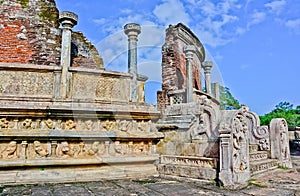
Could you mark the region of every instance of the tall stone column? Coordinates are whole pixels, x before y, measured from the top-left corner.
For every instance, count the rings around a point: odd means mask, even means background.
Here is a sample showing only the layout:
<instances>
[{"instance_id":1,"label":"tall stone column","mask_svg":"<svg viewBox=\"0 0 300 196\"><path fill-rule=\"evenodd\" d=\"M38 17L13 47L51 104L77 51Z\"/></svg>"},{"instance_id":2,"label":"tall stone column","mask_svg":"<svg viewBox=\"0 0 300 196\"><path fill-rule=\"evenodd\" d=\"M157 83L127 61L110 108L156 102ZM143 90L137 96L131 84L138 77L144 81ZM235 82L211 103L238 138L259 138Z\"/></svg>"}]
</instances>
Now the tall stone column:
<instances>
[{"instance_id":1,"label":"tall stone column","mask_svg":"<svg viewBox=\"0 0 300 196\"><path fill-rule=\"evenodd\" d=\"M220 87L219 83L215 82L217 83L213 83L213 87L214 91L213 90L213 95L217 101L220 101Z\"/></svg>"},{"instance_id":2,"label":"tall stone column","mask_svg":"<svg viewBox=\"0 0 300 196\"><path fill-rule=\"evenodd\" d=\"M184 52L186 57L186 101L187 103L192 102L193 102L193 66L192 64L193 60L193 56L196 50L194 45L189 45L184 48Z\"/></svg>"},{"instance_id":3,"label":"tall stone column","mask_svg":"<svg viewBox=\"0 0 300 196\"><path fill-rule=\"evenodd\" d=\"M205 76L205 86L207 94L210 94L211 96L211 78L210 80L211 71L213 64L213 62L211 61L206 61L203 63L203 67Z\"/></svg>"},{"instance_id":4,"label":"tall stone column","mask_svg":"<svg viewBox=\"0 0 300 196\"><path fill-rule=\"evenodd\" d=\"M62 68L61 81L61 89L60 93L62 98L66 98L68 93L69 78L68 73L68 67L70 67L71 63L71 37L72 29L77 23L78 17L75 13L65 11L60 13L59 20L62 26L62 36L61 57L61 64Z\"/></svg>"},{"instance_id":5,"label":"tall stone column","mask_svg":"<svg viewBox=\"0 0 300 196\"><path fill-rule=\"evenodd\" d=\"M131 75L132 73L132 78L130 86L131 101L133 102L137 102L138 97L137 92L137 75L138 77L137 68L137 46L138 36L141 32L141 28L140 25L133 23L129 23L124 26L124 32L128 37L128 71Z\"/></svg>"}]
</instances>

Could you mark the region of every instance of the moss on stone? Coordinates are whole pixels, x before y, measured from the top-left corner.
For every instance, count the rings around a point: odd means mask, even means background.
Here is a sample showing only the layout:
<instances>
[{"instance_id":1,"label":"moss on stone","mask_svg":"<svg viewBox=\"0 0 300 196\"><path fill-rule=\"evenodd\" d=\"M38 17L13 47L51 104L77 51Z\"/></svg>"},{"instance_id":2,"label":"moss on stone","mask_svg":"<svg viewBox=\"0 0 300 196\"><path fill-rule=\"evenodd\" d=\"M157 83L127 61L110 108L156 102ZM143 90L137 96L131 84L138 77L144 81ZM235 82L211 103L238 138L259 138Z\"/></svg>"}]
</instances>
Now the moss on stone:
<instances>
[{"instance_id":1,"label":"moss on stone","mask_svg":"<svg viewBox=\"0 0 300 196\"><path fill-rule=\"evenodd\" d=\"M28 8L29 6L29 0L16 0L17 3L22 4L20 5L24 8Z\"/></svg>"},{"instance_id":2,"label":"moss on stone","mask_svg":"<svg viewBox=\"0 0 300 196\"><path fill-rule=\"evenodd\" d=\"M59 14L58 10L55 6L55 3L52 5L43 1L39 1L39 6L41 9L38 15L44 22L53 22L58 29L59 25L59 21L58 23Z\"/></svg>"}]
</instances>

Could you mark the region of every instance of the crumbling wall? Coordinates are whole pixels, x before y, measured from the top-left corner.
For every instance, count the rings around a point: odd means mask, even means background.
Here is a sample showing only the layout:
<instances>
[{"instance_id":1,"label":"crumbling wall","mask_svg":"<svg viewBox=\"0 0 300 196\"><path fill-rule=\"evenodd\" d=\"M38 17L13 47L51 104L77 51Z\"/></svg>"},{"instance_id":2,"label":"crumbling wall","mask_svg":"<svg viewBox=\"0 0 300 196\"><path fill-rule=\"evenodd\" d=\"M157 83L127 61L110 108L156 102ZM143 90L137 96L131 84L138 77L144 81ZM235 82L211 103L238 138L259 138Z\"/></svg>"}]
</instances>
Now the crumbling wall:
<instances>
[{"instance_id":1,"label":"crumbling wall","mask_svg":"<svg viewBox=\"0 0 300 196\"><path fill-rule=\"evenodd\" d=\"M72 32L72 59L72 66L75 67L81 67L97 69L98 68L102 69L103 67L103 59L100 57L98 52L94 45L89 42L83 34L84 33L78 32Z\"/></svg>"},{"instance_id":2,"label":"crumbling wall","mask_svg":"<svg viewBox=\"0 0 300 196\"><path fill-rule=\"evenodd\" d=\"M170 25L166 31L166 35L165 42L162 48L162 91L158 93L158 105L160 109L164 109L166 105L169 105L168 92L176 90L185 89L186 87L186 60L185 56L184 51L185 46L190 45L194 45L196 48L196 53L193 59L193 88L202 91L201 76L201 64L204 60L205 56L204 48L199 40L190 29L181 23L175 25Z\"/></svg>"},{"instance_id":3,"label":"crumbling wall","mask_svg":"<svg viewBox=\"0 0 300 196\"><path fill-rule=\"evenodd\" d=\"M15 63L28 63L46 65L59 64L60 58L60 39L58 18L59 14L54 0L2 0L0 3L0 62Z\"/></svg>"}]
</instances>

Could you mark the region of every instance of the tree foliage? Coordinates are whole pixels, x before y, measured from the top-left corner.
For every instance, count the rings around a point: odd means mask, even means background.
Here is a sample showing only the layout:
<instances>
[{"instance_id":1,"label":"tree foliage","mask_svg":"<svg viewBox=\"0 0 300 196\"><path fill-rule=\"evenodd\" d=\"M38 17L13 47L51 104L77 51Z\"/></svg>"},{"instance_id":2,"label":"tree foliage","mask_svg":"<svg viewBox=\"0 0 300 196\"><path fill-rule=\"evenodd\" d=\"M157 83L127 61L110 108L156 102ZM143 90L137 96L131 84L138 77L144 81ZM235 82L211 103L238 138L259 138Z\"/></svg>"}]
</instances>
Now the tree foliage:
<instances>
[{"instance_id":1,"label":"tree foliage","mask_svg":"<svg viewBox=\"0 0 300 196\"><path fill-rule=\"evenodd\" d=\"M231 93L229 88L227 87L220 86L220 101L221 109L227 110L231 110L238 109L241 107L239 101L233 97L233 95Z\"/></svg>"},{"instance_id":2,"label":"tree foliage","mask_svg":"<svg viewBox=\"0 0 300 196\"><path fill-rule=\"evenodd\" d=\"M275 118L285 118L287 122L289 127L293 127L300 126L300 106L298 106L295 108L292 106L294 105L288 102L280 102L277 106L276 104L274 111L273 109L270 113L263 115L265 116L260 116L261 124L262 125L269 125L272 119Z\"/></svg>"}]
</instances>

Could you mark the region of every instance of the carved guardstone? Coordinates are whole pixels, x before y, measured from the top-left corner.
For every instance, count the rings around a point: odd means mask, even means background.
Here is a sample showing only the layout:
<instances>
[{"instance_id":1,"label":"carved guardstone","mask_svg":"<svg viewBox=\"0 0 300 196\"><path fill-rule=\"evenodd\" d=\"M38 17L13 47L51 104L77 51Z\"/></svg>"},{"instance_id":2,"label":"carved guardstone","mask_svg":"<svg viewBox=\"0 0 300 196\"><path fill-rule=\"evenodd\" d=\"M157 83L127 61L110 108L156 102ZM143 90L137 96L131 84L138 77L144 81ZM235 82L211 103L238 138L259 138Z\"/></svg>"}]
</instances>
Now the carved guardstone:
<instances>
[{"instance_id":1,"label":"carved guardstone","mask_svg":"<svg viewBox=\"0 0 300 196\"><path fill-rule=\"evenodd\" d=\"M290 154L289 141L288 128L286 120L282 118L277 118L272 120L270 124L270 133L271 153L271 158L275 159L279 159L279 165L283 167L292 168L292 163Z\"/></svg>"}]
</instances>

